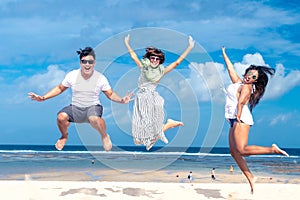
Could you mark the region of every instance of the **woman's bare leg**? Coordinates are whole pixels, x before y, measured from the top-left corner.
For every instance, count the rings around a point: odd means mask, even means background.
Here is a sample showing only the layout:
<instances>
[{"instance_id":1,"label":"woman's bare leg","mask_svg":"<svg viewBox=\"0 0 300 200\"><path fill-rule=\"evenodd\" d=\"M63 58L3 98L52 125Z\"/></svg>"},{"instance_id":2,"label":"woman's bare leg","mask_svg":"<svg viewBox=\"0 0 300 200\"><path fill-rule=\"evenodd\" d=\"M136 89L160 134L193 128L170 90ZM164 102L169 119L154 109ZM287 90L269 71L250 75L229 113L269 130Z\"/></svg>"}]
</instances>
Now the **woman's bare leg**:
<instances>
[{"instance_id":1,"label":"woman's bare leg","mask_svg":"<svg viewBox=\"0 0 300 200\"><path fill-rule=\"evenodd\" d=\"M248 136L250 128L250 126L243 124L235 123L233 127L231 129L230 127L229 138L230 151L232 156L247 179L250 185L251 189L251 193L253 193L254 188L255 178L250 171L244 158L243 155L240 150L241 149L247 145L248 140Z\"/></svg>"},{"instance_id":2,"label":"woman's bare leg","mask_svg":"<svg viewBox=\"0 0 300 200\"><path fill-rule=\"evenodd\" d=\"M261 146L251 145L247 146L248 140L248 135L250 130L250 126L243 123L235 123L235 135L234 133L236 140L236 147L239 152L243 156L257 155L264 154L281 154L287 156L289 155L285 152L286 151L281 150L278 146L274 144L270 147Z\"/></svg>"},{"instance_id":3,"label":"woman's bare leg","mask_svg":"<svg viewBox=\"0 0 300 200\"><path fill-rule=\"evenodd\" d=\"M172 119L168 119L166 123L166 124L163 125L162 132L164 133L166 131L171 128L173 128L179 126L183 126L184 124L182 122L173 120ZM168 144L168 139L164 136L166 135L162 134L163 135L159 138L166 144Z\"/></svg>"},{"instance_id":4,"label":"woman's bare leg","mask_svg":"<svg viewBox=\"0 0 300 200\"><path fill-rule=\"evenodd\" d=\"M251 192L253 192L254 186L255 181L256 179L251 173L243 156L255 155L264 154L280 154L284 155L288 157L289 156L286 152L282 150L275 144L274 144L270 147L257 146L253 145L247 146L248 140L248 135L250 130L250 126L243 123L235 123L233 127L230 129L229 140L231 154L240 168L247 178L250 184L251 188Z\"/></svg>"},{"instance_id":5,"label":"woman's bare leg","mask_svg":"<svg viewBox=\"0 0 300 200\"><path fill-rule=\"evenodd\" d=\"M164 124L163 129L162 128L163 132L164 132L171 128L173 128L179 126L183 126L184 124L182 122L173 120L172 119L168 119L166 124Z\"/></svg>"}]
</instances>

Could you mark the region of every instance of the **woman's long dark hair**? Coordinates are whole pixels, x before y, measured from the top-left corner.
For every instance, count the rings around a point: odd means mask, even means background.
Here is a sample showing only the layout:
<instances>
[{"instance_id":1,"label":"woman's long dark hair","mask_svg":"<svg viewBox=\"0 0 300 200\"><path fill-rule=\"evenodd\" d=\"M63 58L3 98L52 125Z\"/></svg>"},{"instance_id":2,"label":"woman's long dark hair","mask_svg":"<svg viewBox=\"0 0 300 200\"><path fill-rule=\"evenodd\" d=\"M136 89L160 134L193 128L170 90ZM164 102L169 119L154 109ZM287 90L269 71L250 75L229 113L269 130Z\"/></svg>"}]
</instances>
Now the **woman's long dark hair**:
<instances>
[{"instance_id":1,"label":"woman's long dark hair","mask_svg":"<svg viewBox=\"0 0 300 200\"><path fill-rule=\"evenodd\" d=\"M251 65L245 70L245 74L247 74L248 71L253 70L257 70L258 72L258 76L257 80L253 83L255 86L254 91L250 97L249 103L250 105L250 110L252 111L253 108L258 104L260 100L263 96L265 92L266 87L269 79L268 75L273 76L275 73L275 69L269 67L263 66Z\"/></svg>"}]
</instances>

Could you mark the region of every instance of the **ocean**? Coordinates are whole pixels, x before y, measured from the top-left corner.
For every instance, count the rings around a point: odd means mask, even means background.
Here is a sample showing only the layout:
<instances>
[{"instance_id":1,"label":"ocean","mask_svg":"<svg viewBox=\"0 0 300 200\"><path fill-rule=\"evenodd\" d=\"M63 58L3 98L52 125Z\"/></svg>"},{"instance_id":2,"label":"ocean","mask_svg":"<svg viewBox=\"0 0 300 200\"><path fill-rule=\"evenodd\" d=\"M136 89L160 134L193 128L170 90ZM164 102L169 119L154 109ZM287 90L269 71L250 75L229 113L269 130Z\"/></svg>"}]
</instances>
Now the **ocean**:
<instances>
[{"instance_id":1,"label":"ocean","mask_svg":"<svg viewBox=\"0 0 300 200\"><path fill-rule=\"evenodd\" d=\"M114 169L124 171L176 170L209 172L214 167L217 172L228 173L231 165L236 169L239 169L231 156L228 148L199 148L193 147L189 148L171 147L153 147L150 151L146 151L143 146L116 146L109 152L103 151L102 147L96 147L74 146L66 145L62 151L57 151L54 146L46 145L0 145L0 179L4 180L11 175L18 174L26 174L53 171L83 171L91 168L91 166L98 169ZM283 149L291 155L287 158L279 155L262 155L245 157L250 169L254 174L261 175L270 175L295 177L300 176L300 148Z\"/></svg>"}]
</instances>

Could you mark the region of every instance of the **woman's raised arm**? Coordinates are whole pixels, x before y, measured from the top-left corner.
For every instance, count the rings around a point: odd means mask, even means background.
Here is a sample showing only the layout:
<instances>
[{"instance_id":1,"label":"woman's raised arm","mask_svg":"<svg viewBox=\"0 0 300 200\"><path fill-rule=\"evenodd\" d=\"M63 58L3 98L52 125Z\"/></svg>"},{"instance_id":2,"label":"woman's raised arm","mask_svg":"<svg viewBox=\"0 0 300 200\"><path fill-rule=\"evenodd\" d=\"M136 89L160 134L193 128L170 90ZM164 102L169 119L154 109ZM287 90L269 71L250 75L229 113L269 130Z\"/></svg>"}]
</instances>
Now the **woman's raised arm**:
<instances>
[{"instance_id":1,"label":"woman's raised arm","mask_svg":"<svg viewBox=\"0 0 300 200\"><path fill-rule=\"evenodd\" d=\"M125 37L124 41L129 53L131 57L138 67L141 67L142 65L141 61L139 59L136 54L131 47L129 43L130 39L130 35L129 34Z\"/></svg>"},{"instance_id":2,"label":"woman's raised arm","mask_svg":"<svg viewBox=\"0 0 300 200\"><path fill-rule=\"evenodd\" d=\"M233 83L240 82L242 81L240 77L239 77L234 69L233 65L227 55L225 49L224 45L222 48L222 55L224 59L227 69L228 72L231 80Z\"/></svg>"},{"instance_id":3,"label":"woman's raised arm","mask_svg":"<svg viewBox=\"0 0 300 200\"><path fill-rule=\"evenodd\" d=\"M190 52L193 49L194 45L195 42L191 36L189 36L189 44L186 50L181 54L177 60L166 67L164 73L165 74L169 72L178 66L186 57Z\"/></svg>"}]
</instances>

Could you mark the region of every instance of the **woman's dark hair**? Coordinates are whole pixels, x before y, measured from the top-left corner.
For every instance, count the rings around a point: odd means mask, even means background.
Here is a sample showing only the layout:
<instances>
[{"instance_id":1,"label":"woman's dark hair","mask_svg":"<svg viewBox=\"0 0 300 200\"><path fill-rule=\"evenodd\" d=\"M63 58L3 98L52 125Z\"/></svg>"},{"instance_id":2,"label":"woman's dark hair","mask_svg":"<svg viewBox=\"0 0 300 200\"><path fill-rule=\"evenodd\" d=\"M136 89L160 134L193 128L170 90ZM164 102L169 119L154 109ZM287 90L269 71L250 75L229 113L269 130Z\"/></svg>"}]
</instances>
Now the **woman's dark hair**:
<instances>
[{"instance_id":1,"label":"woman's dark hair","mask_svg":"<svg viewBox=\"0 0 300 200\"><path fill-rule=\"evenodd\" d=\"M144 56L143 57L143 58L147 58L150 59L150 56L156 56L160 58L160 62L158 63L163 64L165 60L165 55L161 50L154 47L147 47L146 50L146 52Z\"/></svg>"},{"instance_id":2,"label":"woman's dark hair","mask_svg":"<svg viewBox=\"0 0 300 200\"><path fill-rule=\"evenodd\" d=\"M82 50L81 47L77 52L78 56L79 55L81 61L82 57L84 57L89 55L93 56L94 59L96 59L95 53L92 47L86 47L86 48Z\"/></svg>"},{"instance_id":3,"label":"woman's dark hair","mask_svg":"<svg viewBox=\"0 0 300 200\"><path fill-rule=\"evenodd\" d=\"M251 70L257 70L258 74L258 78L257 79L253 84L255 85L255 89L253 93L251 94L249 102L250 106L250 107L251 112L253 108L258 104L260 100L263 96L265 92L266 87L269 79L268 75L269 75L273 76L275 73L275 69L269 67L263 66L250 65L245 71L245 75L246 74Z\"/></svg>"}]
</instances>

